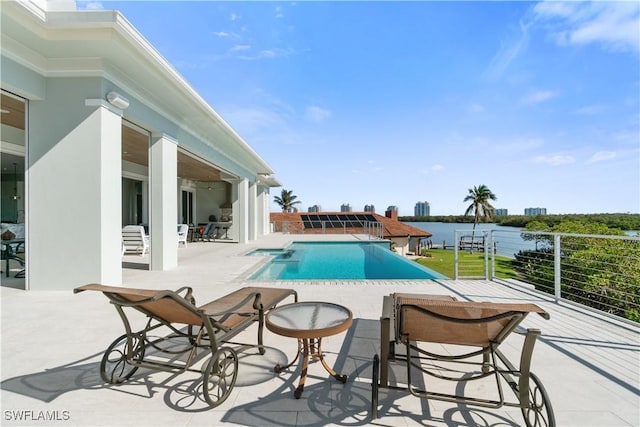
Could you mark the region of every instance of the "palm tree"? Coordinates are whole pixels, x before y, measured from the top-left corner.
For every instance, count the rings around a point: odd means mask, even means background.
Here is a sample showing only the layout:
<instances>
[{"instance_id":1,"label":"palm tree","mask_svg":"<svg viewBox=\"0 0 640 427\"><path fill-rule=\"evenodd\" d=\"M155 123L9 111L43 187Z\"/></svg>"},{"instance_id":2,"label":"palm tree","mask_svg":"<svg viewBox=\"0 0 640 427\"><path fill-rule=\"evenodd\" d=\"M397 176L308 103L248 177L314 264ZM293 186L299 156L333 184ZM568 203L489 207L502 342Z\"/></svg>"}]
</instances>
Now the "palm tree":
<instances>
[{"instance_id":1,"label":"palm tree","mask_svg":"<svg viewBox=\"0 0 640 427\"><path fill-rule=\"evenodd\" d=\"M464 198L464 202L470 201L472 202L465 211L465 216L473 212L474 212L474 223L472 233L471 245L470 247L472 251L476 225L482 216L491 219L496 209L490 204L489 200L497 200L496 196L485 184L468 189L468 195Z\"/></svg>"},{"instance_id":2,"label":"palm tree","mask_svg":"<svg viewBox=\"0 0 640 427\"><path fill-rule=\"evenodd\" d=\"M301 203L300 201L295 200L298 196L293 195L291 190L282 189L280 196L274 196L274 202L278 204L282 208L282 212L289 212L293 209L294 205Z\"/></svg>"}]
</instances>

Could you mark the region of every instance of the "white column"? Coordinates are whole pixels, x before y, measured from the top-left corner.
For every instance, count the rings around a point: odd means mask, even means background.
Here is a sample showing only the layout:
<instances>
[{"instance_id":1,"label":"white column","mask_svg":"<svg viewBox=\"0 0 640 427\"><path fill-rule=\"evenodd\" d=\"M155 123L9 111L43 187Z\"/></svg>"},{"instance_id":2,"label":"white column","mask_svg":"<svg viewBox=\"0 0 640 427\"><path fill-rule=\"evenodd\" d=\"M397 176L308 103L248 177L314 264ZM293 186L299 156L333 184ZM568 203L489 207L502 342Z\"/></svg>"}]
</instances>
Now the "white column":
<instances>
[{"instance_id":1,"label":"white column","mask_svg":"<svg viewBox=\"0 0 640 427\"><path fill-rule=\"evenodd\" d=\"M177 142L166 135L153 135L150 150L150 165L149 169L150 179L150 233L151 239L150 270L167 270L177 267L178 263L177 228L177 161Z\"/></svg>"},{"instance_id":2,"label":"white column","mask_svg":"<svg viewBox=\"0 0 640 427\"><path fill-rule=\"evenodd\" d=\"M233 207L233 219L239 243L248 243L249 216L248 214L249 210L248 203L249 186L248 180L242 179L237 184L237 197Z\"/></svg>"},{"instance_id":3,"label":"white column","mask_svg":"<svg viewBox=\"0 0 640 427\"><path fill-rule=\"evenodd\" d=\"M27 269L29 288L35 290L68 289L94 282L117 285L122 283L121 252L121 111L112 107L103 100L82 98L75 93L72 86L57 88L56 83L51 84L47 99L31 103L28 150L28 202Z\"/></svg>"},{"instance_id":4,"label":"white column","mask_svg":"<svg viewBox=\"0 0 640 427\"><path fill-rule=\"evenodd\" d=\"M149 203L150 199L149 188L149 179L147 179L142 181L141 185L142 193L142 217L139 221L143 224L149 224L150 220L149 219Z\"/></svg>"},{"instance_id":5,"label":"white column","mask_svg":"<svg viewBox=\"0 0 640 427\"><path fill-rule=\"evenodd\" d=\"M249 184L248 191L248 239L252 241L257 239L258 227L258 211L257 188L257 183L253 183Z\"/></svg>"},{"instance_id":6,"label":"white column","mask_svg":"<svg viewBox=\"0 0 640 427\"><path fill-rule=\"evenodd\" d=\"M269 234L269 222L268 197L269 195L267 186L262 185L258 187L257 202L257 220L258 228L257 232L258 236Z\"/></svg>"}]
</instances>

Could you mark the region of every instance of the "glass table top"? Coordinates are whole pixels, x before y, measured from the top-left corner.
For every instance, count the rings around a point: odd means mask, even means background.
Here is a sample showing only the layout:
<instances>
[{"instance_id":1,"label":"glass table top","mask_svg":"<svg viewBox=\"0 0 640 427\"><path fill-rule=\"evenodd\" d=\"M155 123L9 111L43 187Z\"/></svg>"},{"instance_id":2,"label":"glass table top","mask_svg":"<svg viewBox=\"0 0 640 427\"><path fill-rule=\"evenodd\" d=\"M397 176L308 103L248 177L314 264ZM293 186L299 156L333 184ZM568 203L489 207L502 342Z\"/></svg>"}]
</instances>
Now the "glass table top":
<instances>
[{"instance_id":1,"label":"glass table top","mask_svg":"<svg viewBox=\"0 0 640 427\"><path fill-rule=\"evenodd\" d=\"M352 322L352 314L349 309L340 305L326 302L299 302L274 308L267 314L266 321L267 328L273 332L281 335L302 338L320 337L333 335L348 329Z\"/></svg>"}]
</instances>

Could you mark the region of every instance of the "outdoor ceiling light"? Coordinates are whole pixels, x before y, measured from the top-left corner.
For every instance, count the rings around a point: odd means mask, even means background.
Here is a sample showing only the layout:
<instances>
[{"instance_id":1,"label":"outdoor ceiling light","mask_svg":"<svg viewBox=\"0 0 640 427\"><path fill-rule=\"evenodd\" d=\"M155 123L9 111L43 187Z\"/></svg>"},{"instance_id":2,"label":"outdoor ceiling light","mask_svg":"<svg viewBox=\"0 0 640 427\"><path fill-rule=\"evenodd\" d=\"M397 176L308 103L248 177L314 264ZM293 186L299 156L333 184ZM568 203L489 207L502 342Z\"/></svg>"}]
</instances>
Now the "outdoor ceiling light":
<instances>
[{"instance_id":1,"label":"outdoor ceiling light","mask_svg":"<svg viewBox=\"0 0 640 427\"><path fill-rule=\"evenodd\" d=\"M107 101L114 106L122 110L126 109L129 105L129 100L127 99L123 96L117 93L112 91L107 94Z\"/></svg>"}]
</instances>

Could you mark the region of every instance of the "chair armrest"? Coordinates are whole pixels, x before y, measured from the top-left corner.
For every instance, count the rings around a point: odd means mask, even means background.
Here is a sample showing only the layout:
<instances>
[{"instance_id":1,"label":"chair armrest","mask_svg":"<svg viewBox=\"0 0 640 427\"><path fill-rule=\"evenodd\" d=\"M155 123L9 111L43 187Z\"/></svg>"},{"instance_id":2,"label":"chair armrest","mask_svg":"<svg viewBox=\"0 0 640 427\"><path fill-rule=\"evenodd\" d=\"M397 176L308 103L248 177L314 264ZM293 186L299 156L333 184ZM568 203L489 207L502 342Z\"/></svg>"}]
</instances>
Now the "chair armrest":
<instances>
[{"instance_id":1,"label":"chair armrest","mask_svg":"<svg viewBox=\"0 0 640 427\"><path fill-rule=\"evenodd\" d=\"M214 312L206 310L206 306L217 303L213 301L199 308L208 316L217 316L227 314L236 310L244 306L253 299L252 307L257 310L259 310L263 307L260 301L260 296L261 296L259 292L253 292L248 294L245 298L238 303L232 306L228 306L223 308L218 308L218 310L223 310Z\"/></svg>"},{"instance_id":2,"label":"chair armrest","mask_svg":"<svg viewBox=\"0 0 640 427\"><path fill-rule=\"evenodd\" d=\"M185 292L185 294L183 298L190 302L195 306L195 299L192 294L193 293L193 289L188 286L184 286L175 291L175 293L179 295L181 292Z\"/></svg>"}]
</instances>

